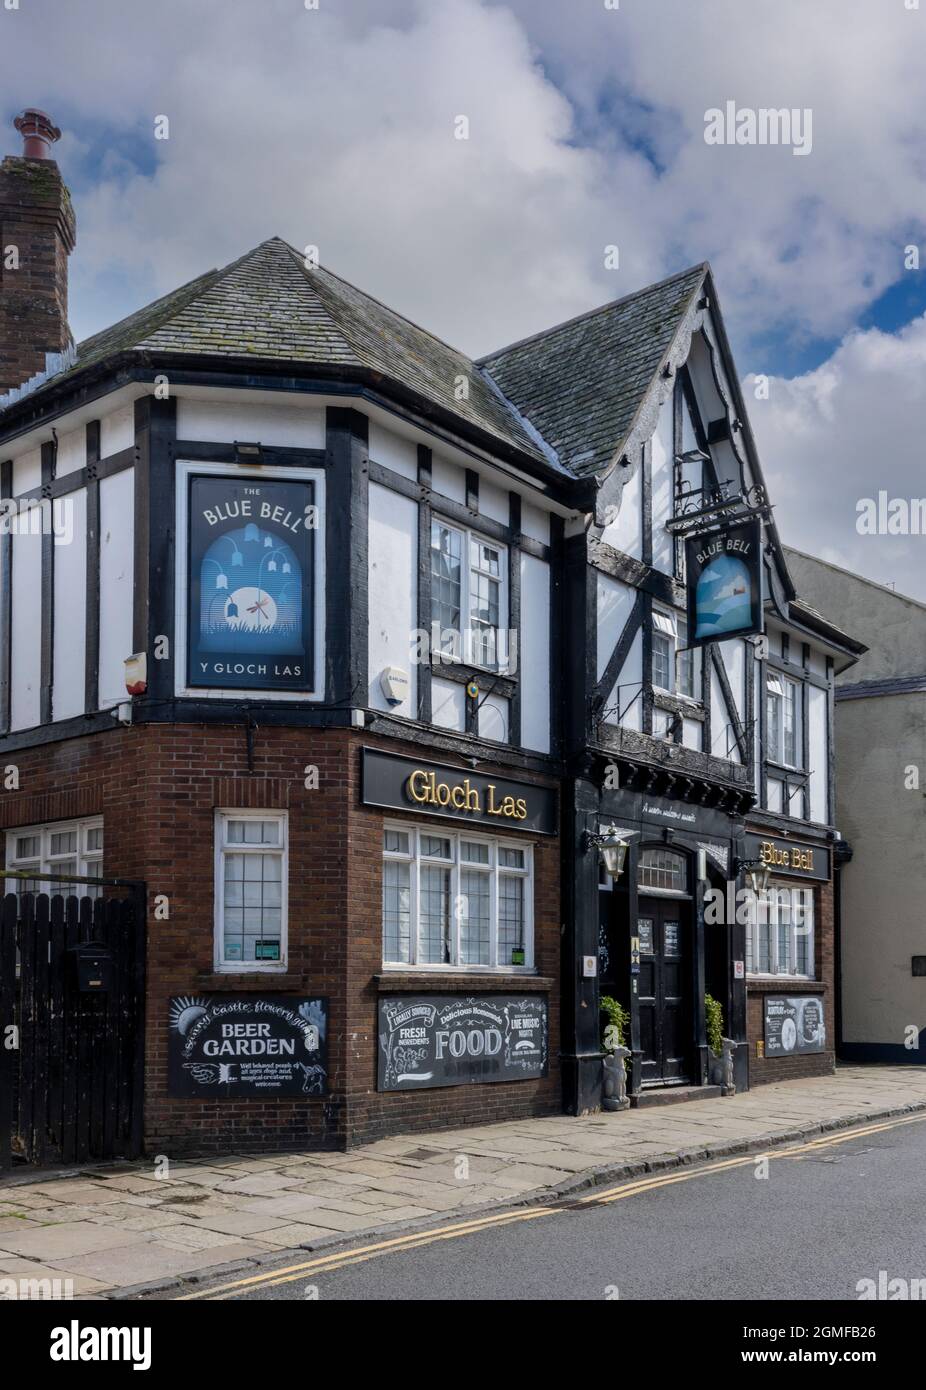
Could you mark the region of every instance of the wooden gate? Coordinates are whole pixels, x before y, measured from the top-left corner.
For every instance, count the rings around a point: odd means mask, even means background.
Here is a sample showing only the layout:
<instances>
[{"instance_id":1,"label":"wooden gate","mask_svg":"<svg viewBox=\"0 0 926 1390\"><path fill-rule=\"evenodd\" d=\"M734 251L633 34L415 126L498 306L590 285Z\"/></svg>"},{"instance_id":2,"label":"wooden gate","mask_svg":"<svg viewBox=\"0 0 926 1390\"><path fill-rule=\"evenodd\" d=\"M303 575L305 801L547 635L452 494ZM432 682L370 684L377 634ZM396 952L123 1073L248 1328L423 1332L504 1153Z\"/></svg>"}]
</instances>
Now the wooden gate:
<instances>
[{"instance_id":1,"label":"wooden gate","mask_svg":"<svg viewBox=\"0 0 926 1390\"><path fill-rule=\"evenodd\" d=\"M96 880L97 885L131 889L128 897L98 897L37 893L7 894L0 905L0 1169L23 1163L46 1166L141 1154L144 1056L144 1017L145 925L143 885L116 880ZM98 969L81 969L79 947L89 944ZM51 881L51 876L0 871L4 877Z\"/></svg>"}]
</instances>

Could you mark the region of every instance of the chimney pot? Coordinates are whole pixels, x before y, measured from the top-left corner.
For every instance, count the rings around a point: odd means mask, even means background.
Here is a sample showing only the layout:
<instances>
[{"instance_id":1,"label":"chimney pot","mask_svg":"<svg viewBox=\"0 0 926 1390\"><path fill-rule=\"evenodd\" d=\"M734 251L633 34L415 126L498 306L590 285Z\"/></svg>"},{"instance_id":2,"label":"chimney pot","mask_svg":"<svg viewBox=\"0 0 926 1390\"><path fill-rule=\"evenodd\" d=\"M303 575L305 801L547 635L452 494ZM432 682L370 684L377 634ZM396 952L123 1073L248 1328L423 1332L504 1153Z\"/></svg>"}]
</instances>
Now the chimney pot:
<instances>
[{"instance_id":1,"label":"chimney pot","mask_svg":"<svg viewBox=\"0 0 926 1390\"><path fill-rule=\"evenodd\" d=\"M28 108L14 119L14 125L23 137L23 158L46 160L51 159L51 145L60 138L61 132L46 113L36 108Z\"/></svg>"}]
</instances>

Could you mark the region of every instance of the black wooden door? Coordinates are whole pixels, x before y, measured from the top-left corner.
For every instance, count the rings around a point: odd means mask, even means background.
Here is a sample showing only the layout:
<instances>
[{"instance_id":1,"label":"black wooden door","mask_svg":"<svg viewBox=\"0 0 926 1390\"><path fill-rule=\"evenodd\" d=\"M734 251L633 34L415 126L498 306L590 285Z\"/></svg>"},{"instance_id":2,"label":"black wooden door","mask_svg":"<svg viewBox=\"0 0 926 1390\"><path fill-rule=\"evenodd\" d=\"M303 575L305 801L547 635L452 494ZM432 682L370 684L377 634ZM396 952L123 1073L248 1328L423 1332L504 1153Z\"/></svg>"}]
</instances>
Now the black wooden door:
<instances>
[{"instance_id":1,"label":"black wooden door","mask_svg":"<svg viewBox=\"0 0 926 1390\"><path fill-rule=\"evenodd\" d=\"M0 1170L18 1162L42 1166L122 1156L135 1158L141 1151L144 1028L145 923L142 898L109 899L25 893L5 896L0 903ZM106 989L82 988L74 947L91 942L111 963Z\"/></svg>"},{"instance_id":2,"label":"black wooden door","mask_svg":"<svg viewBox=\"0 0 926 1390\"><path fill-rule=\"evenodd\" d=\"M638 931L640 942L640 967L638 996L642 1058L641 1079L643 1085L680 1084L689 1082L692 1050L692 1024L690 1004L691 941L690 902L679 899L640 897L638 913Z\"/></svg>"}]
</instances>

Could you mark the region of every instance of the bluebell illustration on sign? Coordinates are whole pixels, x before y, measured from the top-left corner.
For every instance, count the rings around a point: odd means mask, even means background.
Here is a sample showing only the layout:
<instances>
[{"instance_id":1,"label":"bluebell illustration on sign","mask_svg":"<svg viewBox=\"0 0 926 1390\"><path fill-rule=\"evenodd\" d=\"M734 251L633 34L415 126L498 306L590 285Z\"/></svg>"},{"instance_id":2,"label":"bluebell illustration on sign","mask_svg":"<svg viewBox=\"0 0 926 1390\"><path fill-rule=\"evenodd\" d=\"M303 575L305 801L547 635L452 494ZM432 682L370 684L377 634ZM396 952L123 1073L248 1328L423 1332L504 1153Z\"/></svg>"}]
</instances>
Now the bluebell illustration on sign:
<instances>
[{"instance_id":1,"label":"bluebell illustration on sign","mask_svg":"<svg viewBox=\"0 0 926 1390\"><path fill-rule=\"evenodd\" d=\"M190 627L188 675L190 685L271 689L311 689L312 532L308 523L312 514L312 484L302 481L232 480L225 478L195 477L190 480Z\"/></svg>"}]
</instances>

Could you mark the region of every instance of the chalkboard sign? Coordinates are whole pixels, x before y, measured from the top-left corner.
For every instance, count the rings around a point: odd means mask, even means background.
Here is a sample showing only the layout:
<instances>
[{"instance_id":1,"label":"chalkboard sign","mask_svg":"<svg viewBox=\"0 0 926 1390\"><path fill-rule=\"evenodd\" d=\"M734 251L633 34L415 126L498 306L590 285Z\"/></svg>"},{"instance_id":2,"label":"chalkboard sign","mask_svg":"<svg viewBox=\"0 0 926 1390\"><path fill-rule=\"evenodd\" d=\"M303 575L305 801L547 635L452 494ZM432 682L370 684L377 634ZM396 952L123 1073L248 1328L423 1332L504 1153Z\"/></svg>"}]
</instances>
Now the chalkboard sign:
<instances>
[{"instance_id":1,"label":"chalkboard sign","mask_svg":"<svg viewBox=\"0 0 926 1390\"><path fill-rule=\"evenodd\" d=\"M449 996L419 996L383 997L379 1002L378 1090L383 1091L426 1089L472 1083L490 1083L541 1078L547 1074L548 1048L547 998L492 995L485 997Z\"/></svg>"},{"instance_id":2,"label":"chalkboard sign","mask_svg":"<svg viewBox=\"0 0 926 1390\"><path fill-rule=\"evenodd\" d=\"M766 1058L824 1051L826 1043L824 1008L822 997L815 995L790 997L765 996L765 1054Z\"/></svg>"},{"instance_id":3,"label":"chalkboard sign","mask_svg":"<svg viewBox=\"0 0 926 1390\"><path fill-rule=\"evenodd\" d=\"M175 997L170 1000L169 1045L169 1094L174 1097L235 1101L252 1098L325 1096L328 1091L327 1056L328 999L283 995L224 995Z\"/></svg>"}]
</instances>

